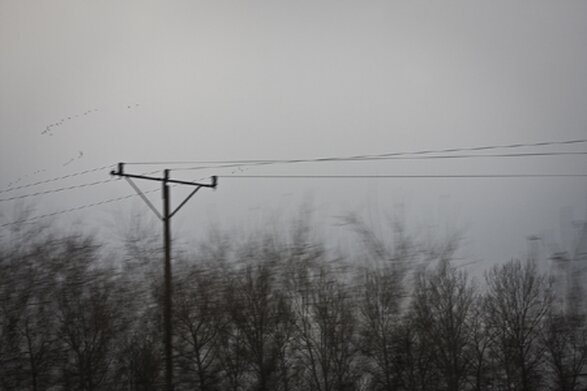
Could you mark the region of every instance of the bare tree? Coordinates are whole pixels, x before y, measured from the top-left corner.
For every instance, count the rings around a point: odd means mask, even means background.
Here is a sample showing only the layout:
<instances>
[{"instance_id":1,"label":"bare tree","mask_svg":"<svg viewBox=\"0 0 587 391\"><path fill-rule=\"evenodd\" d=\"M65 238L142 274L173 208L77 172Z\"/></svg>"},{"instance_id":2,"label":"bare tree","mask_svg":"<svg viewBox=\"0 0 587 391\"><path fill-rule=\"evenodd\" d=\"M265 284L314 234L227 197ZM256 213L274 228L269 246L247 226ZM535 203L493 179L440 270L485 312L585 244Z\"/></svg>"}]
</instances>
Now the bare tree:
<instances>
[{"instance_id":1,"label":"bare tree","mask_svg":"<svg viewBox=\"0 0 587 391\"><path fill-rule=\"evenodd\" d=\"M485 319L489 333L492 337L491 349L492 357L496 363L495 381L505 390L535 391L543 384L544 355L545 351L540 339L543 332L551 302L545 277L539 274L534 263L512 260L503 265L494 266L486 275L488 289L484 300Z\"/></svg>"},{"instance_id":2,"label":"bare tree","mask_svg":"<svg viewBox=\"0 0 587 391\"><path fill-rule=\"evenodd\" d=\"M54 316L56 305L55 301L51 299L51 289L44 284L40 268L36 268L29 276L35 285L32 290L32 295L24 307L24 311L19 328L22 340L21 350L25 357L23 368L26 374L26 382L32 391L47 389L54 384L55 380L51 373L59 356L59 351L57 341L57 333L58 325Z\"/></svg>"},{"instance_id":3,"label":"bare tree","mask_svg":"<svg viewBox=\"0 0 587 391\"><path fill-rule=\"evenodd\" d=\"M308 282L305 289L300 292L300 297L295 306L297 322L300 353L303 357L307 387L318 391L347 390L354 390L357 382L357 368L358 352L356 336L356 317L348 286L337 280L332 272L323 265Z\"/></svg>"},{"instance_id":4,"label":"bare tree","mask_svg":"<svg viewBox=\"0 0 587 391\"><path fill-rule=\"evenodd\" d=\"M472 354L471 361L471 380L470 382L472 390L478 391L491 390L492 374L496 372L494 368L495 364L490 358L490 350L493 339L486 321L483 309L483 300L482 296L477 296L475 300L471 324L471 333Z\"/></svg>"},{"instance_id":5,"label":"bare tree","mask_svg":"<svg viewBox=\"0 0 587 391\"><path fill-rule=\"evenodd\" d=\"M27 273L27 267L23 268L18 262L23 260L13 254L2 254L0 261L0 272L2 276L2 283L0 287L0 381L0 389L15 390L23 387L23 376L22 369L23 363L26 359L21 348L25 342L21 329L23 321L26 317L26 310L33 296L32 289Z\"/></svg>"},{"instance_id":6,"label":"bare tree","mask_svg":"<svg viewBox=\"0 0 587 391\"><path fill-rule=\"evenodd\" d=\"M238 318L240 310L239 292L237 288L237 277L229 270L225 270L221 293L223 311L220 320L219 326L218 357L220 365L221 375L220 389L235 391L244 390L245 374L249 370L248 363L246 359L245 338L243 331L234 321L235 317Z\"/></svg>"},{"instance_id":7,"label":"bare tree","mask_svg":"<svg viewBox=\"0 0 587 391\"><path fill-rule=\"evenodd\" d=\"M222 318L220 312L224 310L221 306L222 302L219 297L220 279L216 270L211 267L196 265L192 264L182 270L175 282L174 297L175 332L176 336L175 348L178 364L180 370L178 378L186 382L196 389L204 391L217 389L219 372L218 348Z\"/></svg>"},{"instance_id":8,"label":"bare tree","mask_svg":"<svg viewBox=\"0 0 587 391\"><path fill-rule=\"evenodd\" d=\"M49 388L55 382L50 372L55 364L56 353L55 332L56 328L53 315L54 305L51 295L51 286L49 269L50 263L46 261L54 251L54 237L46 230L47 226L24 225L18 225L9 231L10 241L1 245L0 256L0 318L0 385L5 389L20 389L41 390Z\"/></svg>"},{"instance_id":9,"label":"bare tree","mask_svg":"<svg viewBox=\"0 0 587 391\"><path fill-rule=\"evenodd\" d=\"M62 386L67 389L90 391L111 388L107 386L114 354L114 342L118 332L120 315L110 270L100 270L96 257L97 247L90 239L70 237L61 242L61 252L55 260L57 265L56 276L58 283L56 290L57 304L56 315L59 326L58 337L62 352L61 362Z\"/></svg>"},{"instance_id":10,"label":"bare tree","mask_svg":"<svg viewBox=\"0 0 587 391\"><path fill-rule=\"evenodd\" d=\"M547 362L551 370L553 383L552 390L569 391L577 390L583 385L581 381L580 377L587 363L587 330L585 329L584 320L579 315L559 314L554 314L550 313L546 321L546 326L544 332L543 342L546 350Z\"/></svg>"},{"instance_id":11,"label":"bare tree","mask_svg":"<svg viewBox=\"0 0 587 391\"><path fill-rule=\"evenodd\" d=\"M396 358L397 346L395 337L402 320L401 301L403 299L401 282L396 273L386 268L371 270L366 270L363 274L361 302L358 311L359 317L360 345L361 353L366 359L363 368L370 376L371 388L375 390L390 390L398 387L399 379Z\"/></svg>"},{"instance_id":12,"label":"bare tree","mask_svg":"<svg viewBox=\"0 0 587 391\"><path fill-rule=\"evenodd\" d=\"M471 371L471 365L474 354L473 343L473 305L475 301L475 292L465 272L458 271L446 261L441 261L433 272L422 273L417 280L412 307L413 317L417 334L424 346L431 350L434 360L434 367L437 372L439 382L435 385L435 389L457 391L465 389L468 377Z\"/></svg>"},{"instance_id":13,"label":"bare tree","mask_svg":"<svg viewBox=\"0 0 587 391\"><path fill-rule=\"evenodd\" d=\"M279 285L277 272L282 255L280 248L269 244L265 243L260 247L255 244L244 253L251 262L238 274L234 284L239 293L235 301L236 306L232 306L231 320L243 338L248 368L250 368L255 390L274 390L279 388L280 361L283 357L289 341L288 330L292 328L288 299Z\"/></svg>"},{"instance_id":14,"label":"bare tree","mask_svg":"<svg viewBox=\"0 0 587 391\"><path fill-rule=\"evenodd\" d=\"M399 326L397 331L394 336L395 353L394 358L394 362L399 385L398 389L409 391L429 391L436 390L436 385L438 382L437 373L434 367L434 352L418 334L417 328L421 326L416 323L413 317L407 316Z\"/></svg>"},{"instance_id":15,"label":"bare tree","mask_svg":"<svg viewBox=\"0 0 587 391\"><path fill-rule=\"evenodd\" d=\"M133 274L123 272L116 280L116 288L113 293L114 305L122 309L115 312L117 316L117 334L112 343L116 346L110 355L115 359L112 363L113 380L119 384L121 389L131 391L153 391L161 388L163 371L161 330L162 324L160 306L158 302L160 296L160 285L146 278L139 279Z\"/></svg>"},{"instance_id":16,"label":"bare tree","mask_svg":"<svg viewBox=\"0 0 587 391\"><path fill-rule=\"evenodd\" d=\"M119 370L124 371L119 378L121 389L131 391L155 391L161 389L162 378L161 374L163 367L162 362L160 340L159 335L151 332L146 332L142 333L138 333L129 339L121 353L123 357L119 362Z\"/></svg>"}]
</instances>

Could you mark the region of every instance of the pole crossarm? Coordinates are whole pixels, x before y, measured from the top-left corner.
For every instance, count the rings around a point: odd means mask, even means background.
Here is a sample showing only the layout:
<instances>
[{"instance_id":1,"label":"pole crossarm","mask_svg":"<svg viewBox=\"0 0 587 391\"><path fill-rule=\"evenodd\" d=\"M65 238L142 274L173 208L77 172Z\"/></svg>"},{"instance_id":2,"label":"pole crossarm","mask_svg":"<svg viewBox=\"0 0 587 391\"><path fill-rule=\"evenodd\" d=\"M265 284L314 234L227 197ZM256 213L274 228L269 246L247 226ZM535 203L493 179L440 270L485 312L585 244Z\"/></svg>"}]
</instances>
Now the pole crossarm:
<instances>
[{"instance_id":1,"label":"pole crossarm","mask_svg":"<svg viewBox=\"0 0 587 391\"><path fill-rule=\"evenodd\" d=\"M199 183L188 181L169 179L165 180L164 178L145 176L141 175L129 174L121 174L112 170L111 175L139 179L144 179L157 181L161 182L165 182L171 184L176 184L196 186L211 188L216 188L216 183L214 181L215 176L212 177L213 183L208 184L204 183Z\"/></svg>"},{"instance_id":2,"label":"pole crossarm","mask_svg":"<svg viewBox=\"0 0 587 391\"><path fill-rule=\"evenodd\" d=\"M118 167L118 171L113 170L109 173L114 176L125 177L130 178L151 180L168 183L174 184L178 184L194 186L212 188L216 188L217 184L217 177L212 175L212 183L200 183L189 181L178 180L165 178L155 177L133 174L124 173L123 168L123 163L119 163Z\"/></svg>"},{"instance_id":3,"label":"pole crossarm","mask_svg":"<svg viewBox=\"0 0 587 391\"><path fill-rule=\"evenodd\" d=\"M164 178L133 174L124 173L124 163L118 163L118 171L112 170L109 174L125 178L137 193L145 202L149 208L153 211L160 220L170 219L203 187L216 189L217 185L217 176L211 176L212 183L201 183L179 180L169 179L168 174L169 170L165 170L167 174L163 177ZM179 184L193 186L197 186L180 204L177 208L166 217L161 214L133 181L131 178L138 179L154 180L165 184Z\"/></svg>"}]
</instances>

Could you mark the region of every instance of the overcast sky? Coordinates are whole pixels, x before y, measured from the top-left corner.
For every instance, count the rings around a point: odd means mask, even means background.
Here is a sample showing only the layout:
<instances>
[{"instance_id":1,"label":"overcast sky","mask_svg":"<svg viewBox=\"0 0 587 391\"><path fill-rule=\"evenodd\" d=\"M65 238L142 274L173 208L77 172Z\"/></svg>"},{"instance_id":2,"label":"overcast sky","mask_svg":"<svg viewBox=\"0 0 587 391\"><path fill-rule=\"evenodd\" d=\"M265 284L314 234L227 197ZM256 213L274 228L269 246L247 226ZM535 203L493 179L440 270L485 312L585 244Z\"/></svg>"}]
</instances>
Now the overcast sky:
<instances>
[{"instance_id":1,"label":"overcast sky","mask_svg":"<svg viewBox=\"0 0 587 391\"><path fill-rule=\"evenodd\" d=\"M0 184L2 188L29 183L124 161L153 161L311 158L587 138L587 1L572 1L160 1L0 0ZM221 178L218 191L203 191L177 216L176 228L188 232L211 223L257 225L268 215L292 213L306 199L314 205L319 223L331 228L343 213L357 212L376 224L383 224L381 216L402 211L416 228L463 229L466 254L490 262L523 254L528 234L558 236L560 208L572 208L572 219L584 219L587 206L587 180L578 178L357 180L241 179ZM245 168L246 174L387 174L586 173L587 157L563 157L398 161L365 163L307 164ZM133 193L127 183L117 182L27 199L35 203L39 215ZM132 209L151 214L138 199L91 208L62 216L101 224ZM85 176L2 194L0 198L108 179L108 169ZM175 173L185 178L231 174L231 169ZM587 144L545 147L539 151L587 151ZM134 173L162 169L168 166L128 166ZM9 221L13 203L2 203L3 222ZM536 152L537 148L525 148L514 152Z\"/></svg>"}]
</instances>

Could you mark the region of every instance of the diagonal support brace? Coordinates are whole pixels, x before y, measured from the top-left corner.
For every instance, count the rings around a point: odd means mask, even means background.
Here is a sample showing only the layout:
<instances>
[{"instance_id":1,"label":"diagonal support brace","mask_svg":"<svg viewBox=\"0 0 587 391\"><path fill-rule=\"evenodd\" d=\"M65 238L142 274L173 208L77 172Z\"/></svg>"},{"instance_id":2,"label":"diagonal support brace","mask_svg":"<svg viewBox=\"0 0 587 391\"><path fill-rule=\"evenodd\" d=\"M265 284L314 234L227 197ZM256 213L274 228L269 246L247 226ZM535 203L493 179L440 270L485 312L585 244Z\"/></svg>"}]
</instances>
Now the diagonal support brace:
<instances>
[{"instance_id":1,"label":"diagonal support brace","mask_svg":"<svg viewBox=\"0 0 587 391\"><path fill-rule=\"evenodd\" d=\"M169 216L169 218L171 218L188 202L198 191L201 187L202 186L198 186L184 199Z\"/></svg>"},{"instance_id":2,"label":"diagonal support brace","mask_svg":"<svg viewBox=\"0 0 587 391\"><path fill-rule=\"evenodd\" d=\"M130 178L125 176L125 178L129 184L130 184L140 197L144 200L147 205L155 214L160 220L163 220L163 216L160 213L140 189Z\"/></svg>"}]
</instances>

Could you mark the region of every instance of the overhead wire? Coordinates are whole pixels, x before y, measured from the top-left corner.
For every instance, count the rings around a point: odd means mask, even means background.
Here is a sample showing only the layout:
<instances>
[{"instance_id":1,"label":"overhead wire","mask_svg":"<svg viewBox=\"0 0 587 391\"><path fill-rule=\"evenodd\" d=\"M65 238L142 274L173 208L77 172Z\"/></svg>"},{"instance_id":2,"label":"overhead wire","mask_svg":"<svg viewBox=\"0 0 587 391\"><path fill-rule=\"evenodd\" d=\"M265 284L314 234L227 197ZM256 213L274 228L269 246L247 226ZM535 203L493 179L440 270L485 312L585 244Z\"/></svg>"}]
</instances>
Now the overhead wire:
<instances>
[{"instance_id":1,"label":"overhead wire","mask_svg":"<svg viewBox=\"0 0 587 391\"><path fill-rule=\"evenodd\" d=\"M124 200L138 196L138 194L130 194L130 195L108 199L101 201L83 205L58 211L31 217L6 223L0 224L0 228L22 223L27 223L36 221L42 219L73 212L93 207ZM118 179L112 178L112 179L76 185L32 193L8 198L4 199L0 199L0 202L5 201L10 201L41 195L77 189L113 182ZM85 170L88 172L94 172L103 169L112 167L112 165L102 167L90 170ZM144 195L158 191L160 189L155 189L143 192ZM142 174L148 175L159 171L150 171ZM74 176L81 175L84 172L79 172Z\"/></svg>"},{"instance_id":2,"label":"overhead wire","mask_svg":"<svg viewBox=\"0 0 587 391\"><path fill-rule=\"evenodd\" d=\"M4 202L16 200L42 195L60 192L82 188L94 186L111 182L115 181L117 179L109 179L107 180L99 181L81 184L64 187L42 191L6 198L0 199L0 202Z\"/></svg>"},{"instance_id":3,"label":"overhead wire","mask_svg":"<svg viewBox=\"0 0 587 391\"><path fill-rule=\"evenodd\" d=\"M428 155L424 156L420 155L408 156L394 156L372 157L361 159L352 159L353 161L374 160L414 160L419 159L423 160L432 159L449 159L472 158L491 158L520 157L530 157L553 156L570 156L587 155L587 151L555 151L553 152L538 152L516 153L486 154L470 154L448 155ZM348 159L341 159L342 161L346 161Z\"/></svg>"},{"instance_id":4,"label":"overhead wire","mask_svg":"<svg viewBox=\"0 0 587 391\"><path fill-rule=\"evenodd\" d=\"M456 178L537 178L551 177L574 178L586 178L587 174L473 174L469 175L465 174L459 174L457 175L230 175L220 176L223 178L243 178L288 179L387 179L413 179ZM130 195L119 197L80 206L21 220L0 224L0 227L5 227L17 224L33 222L45 218L77 211L97 206L120 201L139 196L138 194L130 194ZM159 191L159 189L148 190L142 193L147 194Z\"/></svg>"},{"instance_id":5,"label":"overhead wire","mask_svg":"<svg viewBox=\"0 0 587 391\"><path fill-rule=\"evenodd\" d=\"M17 224L33 222L42 219L52 217L59 215L78 211L97 206L121 201L135 197L139 197L139 194L130 194L130 195L107 199L102 201L83 205L58 211L6 223L0 224L0 228L1 228ZM36 195L51 193L61 191L70 190L69 186L68 188L53 189L48 191L29 194L4 200L0 199L0 201L8 201L8 200L24 198ZM111 179L103 181L79 185L75 186L71 186L72 189L91 186L115 181L119 179ZM144 194L150 194L158 191L161 189L158 188L141 192ZM159 171L152 171L150 172L143 173L143 175L148 175ZM110 165L105 167L108 168L113 167ZM178 185L172 185L172 187L176 187Z\"/></svg>"},{"instance_id":6,"label":"overhead wire","mask_svg":"<svg viewBox=\"0 0 587 391\"><path fill-rule=\"evenodd\" d=\"M343 157L336 157L305 159L251 160L214 160L163 162L132 162L124 164L148 165L169 164L215 164L211 166L203 166L174 169L175 170L192 170L210 168L220 169L242 167L246 165L262 165L288 163L304 163L334 161L352 161L398 159L435 159L480 158L517 157L544 156L587 155L587 151L572 151L536 152L503 154L480 154L416 156L423 155L469 151L479 151L497 149L512 149L516 148L587 143L587 139L577 139L575 140L552 141L531 143L522 143L503 145L492 145L434 150L424 150L409 152L395 152L371 155L358 155ZM281 178L332 179L387 178L391 179L414 178L520 178L569 177L587 177L587 174L457 174L409 175L384 175L223 175L222 178L256 178L277 179ZM136 194L110 199L33 217L25 220L2 224L0 228L18 223L32 221L122 200L137 196ZM79 176L113 167L113 165L107 165L41 181L1 190L0 193L8 192ZM43 191L1 199L0 202L65 191L107 183L115 179L108 180L88 183ZM159 171L153 171L145 174L150 174ZM158 190L153 190L144 193L150 193Z\"/></svg>"},{"instance_id":7,"label":"overhead wire","mask_svg":"<svg viewBox=\"0 0 587 391\"><path fill-rule=\"evenodd\" d=\"M208 169L220 169L263 166L281 164L308 163L339 162L358 162L369 161L392 160L420 160L443 159L487 158L513 158L534 157L557 156L587 156L587 151L561 151L557 152L544 152L524 153L502 154L489 154L443 155L421 156L398 156L376 157L357 158L307 159L267 160L254 160L230 163L225 164L203 165L191 167L184 167L172 169L172 171L188 171Z\"/></svg>"},{"instance_id":8,"label":"overhead wire","mask_svg":"<svg viewBox=\"0 0 587 391\"><path fill-rule=\"evenodd\" d=\"M574 140L551 141L531 143L521 143L501 145L490 145L470 147L441 149L433 150L423 150L407 152L392 152L377 154L369 154L345 156L337 156L317 158L301 159L267 159L261 160L257 159L239 160L204 160L182 161L156 161L134 162L124 162L128 165L176 165L199 164L226 164L283 163L315 162L328 161L339 161L362 160L387 157L414 155L424 155L437 153L448 153L472 151L479 151L499 149L512 149L528 147L537 147L557 145L566 145L587 143L587 139L576 139ZM479 157L485 155L475 155Z\"/></svg>"},{"instance_id":9,"label":"overhead wire","mask_svg":"<svg viewBox=\"0 0 587 391\"><path fill-rule=\"evenodd\" d=\"M293 174L291 175L224 175L218 177L225 178L254 178L277 179L359 179L363 178L386 179L408 179L412 178L416 179L439 178L535 178L558 177L566 177L573 178L582 177L587 177L587 174L445 174L401 175L388 175L384 174L380 175L372 175L368 174L364 175L300 175Z\"/></svg>"},{"instance_id":10,"label":"overhead wire","mask_svg":"<svg viewBox=\"0 0 587 391\"><path fill-rule=\"evenodd\" d=\"M28 188L39 185L44 184L55 182L61 180L67 179L78 176L84 175L95 172L101 171L115 166L111 164L103 166L72 173L65 175L52 178L31 183L14 187L10 187L2 190L0 190L0 193L4 193L23 189Z\"/></svg>"},{"instance_id":11,"label":"overhead wire","mask_svg":"<svg viewBox=\"0 0 587 391\"><path fill-rule=\"evenodd\" d=\"M1 224L0 227L5 227L17 224L34 222L41 219L52 217L59 215L73 212L93 207L124 200L135 197L138 197L138 194L130 194L130 195L113 198L93 203L83 205L54 212L46 214L36 216L29 218L23 219ZM158 189L155 189L143 192L145 194L152 193L160 190Z\"/></svg>"},{"instance_id":12,"label":"overhead wire","mask_svg":"<svg viewBox=\"0 0 587 391\"><path fill-rule=\"evenodd\" d=\"M0 199L0 202L12 201L36 196L54 193L72 190L104 184L116 181L117 177L105 180L85 183L57 188L30 193L20 195L6 198ZM152 172L143 173L143 175L147 175L152 174L159 171L150 171ZM102 167L102 169L112 167L112 165L108 166ZM97 168L92 170L87 170L92 172L97 171Z\"/></svg>"}]
</instances>

